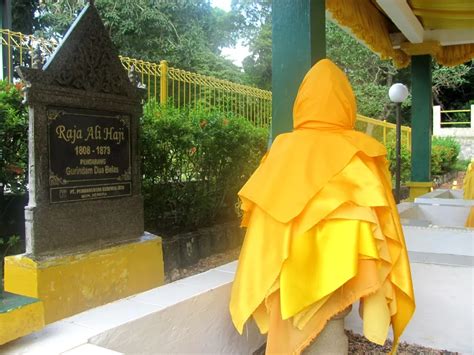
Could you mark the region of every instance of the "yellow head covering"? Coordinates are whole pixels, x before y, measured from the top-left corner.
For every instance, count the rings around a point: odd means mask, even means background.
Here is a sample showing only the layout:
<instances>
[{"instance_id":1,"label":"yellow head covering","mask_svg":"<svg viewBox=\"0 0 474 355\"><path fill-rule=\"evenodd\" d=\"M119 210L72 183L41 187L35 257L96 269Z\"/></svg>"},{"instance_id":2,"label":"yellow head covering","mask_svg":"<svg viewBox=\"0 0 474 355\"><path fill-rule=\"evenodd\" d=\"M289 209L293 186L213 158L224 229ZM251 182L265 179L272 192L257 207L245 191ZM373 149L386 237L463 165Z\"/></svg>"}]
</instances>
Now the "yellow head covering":
<instances>
[{"instance_id":1,"label":"yellow head covering","mask_svg":"<svg viewBox=\"0 0 474 355\"><path fill-rule=\"evenodd\" d=\"M384 343L390 323L393 327L396 342L414 312L414 299L407 253L396 207L393 198L384 147L371 137L353 130L356 111L355 99L346 75L329 60L321 60L309 71L301 84L294 106L294 131L277 137L266 157L239 193L244 213L243 225L248 227L232 292L230 311L236 328L241 332L248 317L253 316L262 332L268 332L267 353L299 353L319 333L330 318L361 298L364 302L364 334L373 342Z\"/></svg>"},{"instance_id":2,"label":"yellow head covering","mask_svg":"<svg viewBox=\"0 0 474 355\"><path fill-rule=\"evenodd\" d=\"M330 60L324 59L310 69L302 83L295 101L293 112L294 129L309 128L323 130L327 129L332 130L343 129L350 130L354 128L356 113L356 101L351 87L344 73L334 64Z\"/></svg>"}]
</instances>

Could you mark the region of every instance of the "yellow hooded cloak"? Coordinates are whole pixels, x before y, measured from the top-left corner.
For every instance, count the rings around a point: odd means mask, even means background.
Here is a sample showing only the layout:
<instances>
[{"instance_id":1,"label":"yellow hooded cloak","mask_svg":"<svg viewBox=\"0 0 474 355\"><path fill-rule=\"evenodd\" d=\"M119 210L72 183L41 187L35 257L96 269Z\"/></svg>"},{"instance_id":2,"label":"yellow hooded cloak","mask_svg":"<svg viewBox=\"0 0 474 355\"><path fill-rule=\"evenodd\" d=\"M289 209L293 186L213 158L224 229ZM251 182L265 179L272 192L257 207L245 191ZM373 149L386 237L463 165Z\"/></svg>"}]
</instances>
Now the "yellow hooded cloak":
<instances>
[{"instance_id":1,"label":"yellow hooded cloak","mask_svg":"<svg viewBox=\"0 0 474 355\"><path fill-rule=\"evenodd\" d=\"M246 234L231 295L230 311L235 327L242 334L245 323L252 315L262 333L267 333L267 353L289 353L298 354L320 333L327 321L359 299L363 300L364 335L373 342L381 344L385 343L390 323L393 327L395 344L414 312L415 304L407 252L397 210L392 194L385 147L372 138L354 130L356 103L351 87L344 73L328 59L317 62L306 75L298 91L293 110L294 132L279 135L257 169L239 193L244 214L242 225L247 227Z\"/></svg>"}]
</instances>

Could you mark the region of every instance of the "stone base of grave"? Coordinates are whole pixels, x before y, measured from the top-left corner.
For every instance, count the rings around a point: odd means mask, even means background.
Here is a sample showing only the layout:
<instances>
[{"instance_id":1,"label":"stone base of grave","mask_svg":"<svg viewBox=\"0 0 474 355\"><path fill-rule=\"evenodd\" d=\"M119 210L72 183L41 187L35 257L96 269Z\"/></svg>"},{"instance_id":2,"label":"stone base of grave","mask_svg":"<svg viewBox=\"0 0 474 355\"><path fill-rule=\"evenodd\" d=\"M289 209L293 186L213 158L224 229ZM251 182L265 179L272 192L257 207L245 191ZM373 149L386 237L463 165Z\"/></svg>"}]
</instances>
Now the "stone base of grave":
<instances>
[{"instance_id":1,"label":"stone base of grave","mask_svg":"<svg viewBox=\"0 0 474 355\"><path fill-rule=\"evenodd\" d=\"M139 239L131 242L96 250L84 251L73 254L42 257L33 257L26 254L6 257L5 262L5 291L40 299L44 306L44 319L46 324L56 321L95 307L141 292L160 286L164 283L164 274L162 244L161 238L150 234L146 234Z\"/></svg>"},{"instance_id":2,"label":"stone base of grave","mask_svg":"<svg viewBox=\"0 0 474 355\"><path fill-rule=\"evenodd\" d=\"M0 298L0 345L29 334L44 327L44 311L42 302L37 299L5 292Z\"/></svg>"},{"instance_id":3,"label":"stone base of grave","mask_svg":"<svg viewBox=\"0 0 474 355\"><path fill-rule=\"evenodd\" d=\"M432 190L433 184L432 182L407 182L406 185L409 189L409 196L408 201L413 202L415 198L430 192Z\"/></svg>"},{"instance_id":4,"label":"stone base of grave","mask_svg":"<svg viewBox=\"0 0 474 355\"><path fill-rule=\"evenodd\" d=\"M325 327L318 336L303 352L304 355L347 355L349 346L348 338L344 330L344 318L348 315L352 308L352 305L345 310L329 320Z\"/></svg>"}]
</instances>

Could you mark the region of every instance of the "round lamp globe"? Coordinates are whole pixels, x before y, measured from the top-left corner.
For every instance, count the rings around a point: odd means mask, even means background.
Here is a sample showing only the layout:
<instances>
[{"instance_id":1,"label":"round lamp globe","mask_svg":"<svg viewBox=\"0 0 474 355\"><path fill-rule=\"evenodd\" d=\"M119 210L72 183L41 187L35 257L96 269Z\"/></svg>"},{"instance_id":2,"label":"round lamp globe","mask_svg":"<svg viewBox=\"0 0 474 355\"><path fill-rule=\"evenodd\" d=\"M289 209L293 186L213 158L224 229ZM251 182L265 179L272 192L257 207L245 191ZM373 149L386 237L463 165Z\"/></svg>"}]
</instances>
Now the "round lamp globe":
<instances>
[{"instance_id":1,"label":"round lamp globe","mask_svg":"<svg viewBox=\"0 0 474 355\"><path fill-rule=\"evenodd\" d=\"M408 88L403 84L399 83L396 83L391 86L389 90L389 96L391 101L395 103L400 103L404 101L405 101L409 94Z\"/></svg>"}]
</instances>

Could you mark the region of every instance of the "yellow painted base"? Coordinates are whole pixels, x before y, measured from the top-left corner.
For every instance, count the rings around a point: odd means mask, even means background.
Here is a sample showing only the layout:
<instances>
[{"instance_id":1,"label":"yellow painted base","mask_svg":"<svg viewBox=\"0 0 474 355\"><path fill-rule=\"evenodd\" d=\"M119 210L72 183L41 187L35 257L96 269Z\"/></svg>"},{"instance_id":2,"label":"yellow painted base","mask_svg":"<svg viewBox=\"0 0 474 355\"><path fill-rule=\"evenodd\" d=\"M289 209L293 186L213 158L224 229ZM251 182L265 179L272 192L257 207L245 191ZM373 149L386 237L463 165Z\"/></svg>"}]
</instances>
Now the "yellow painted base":
<instances>
[{"instance_id":1,"label":"yellow painted base","mask_svg":"<svg viewBox=\"0 0 474 355\"><path fill-rule=\"evenodd\" d=\"M406 185L409 189L409 196L408 201L413 202L415 198L430 192L432 191L433 183L431 182L407 182Z\"/></svg>"},{"instance_id":2,"label":"yellow painted base","mask_svg":"<svg viewBox=\"0 0 474 355\"><path fill-rule=\"evenodd\" d=\"M162 285L164 281L163 259L161 238L154 236L147 236L138 241L91 252L64 256L59 256L37 259L24 255L9 256L5 260L5 290L11 292L40 299L44 303L45 323L47 324L104 304Z\"/></svg>"},{"instance_id":3,"label":"yellow painted base","mask_svg":"<svg viewBox=\"0 0 474 355\"><path fill-rule=\"evenodd\" d=\"M19 306L7 311L0 312L0 345L4 344L8 342L29 334L41 329L44 327L44 313L42 301L36 301L31 303ZM0 302L2 302L1 298Z\"/></svg>"}]
</instances>

